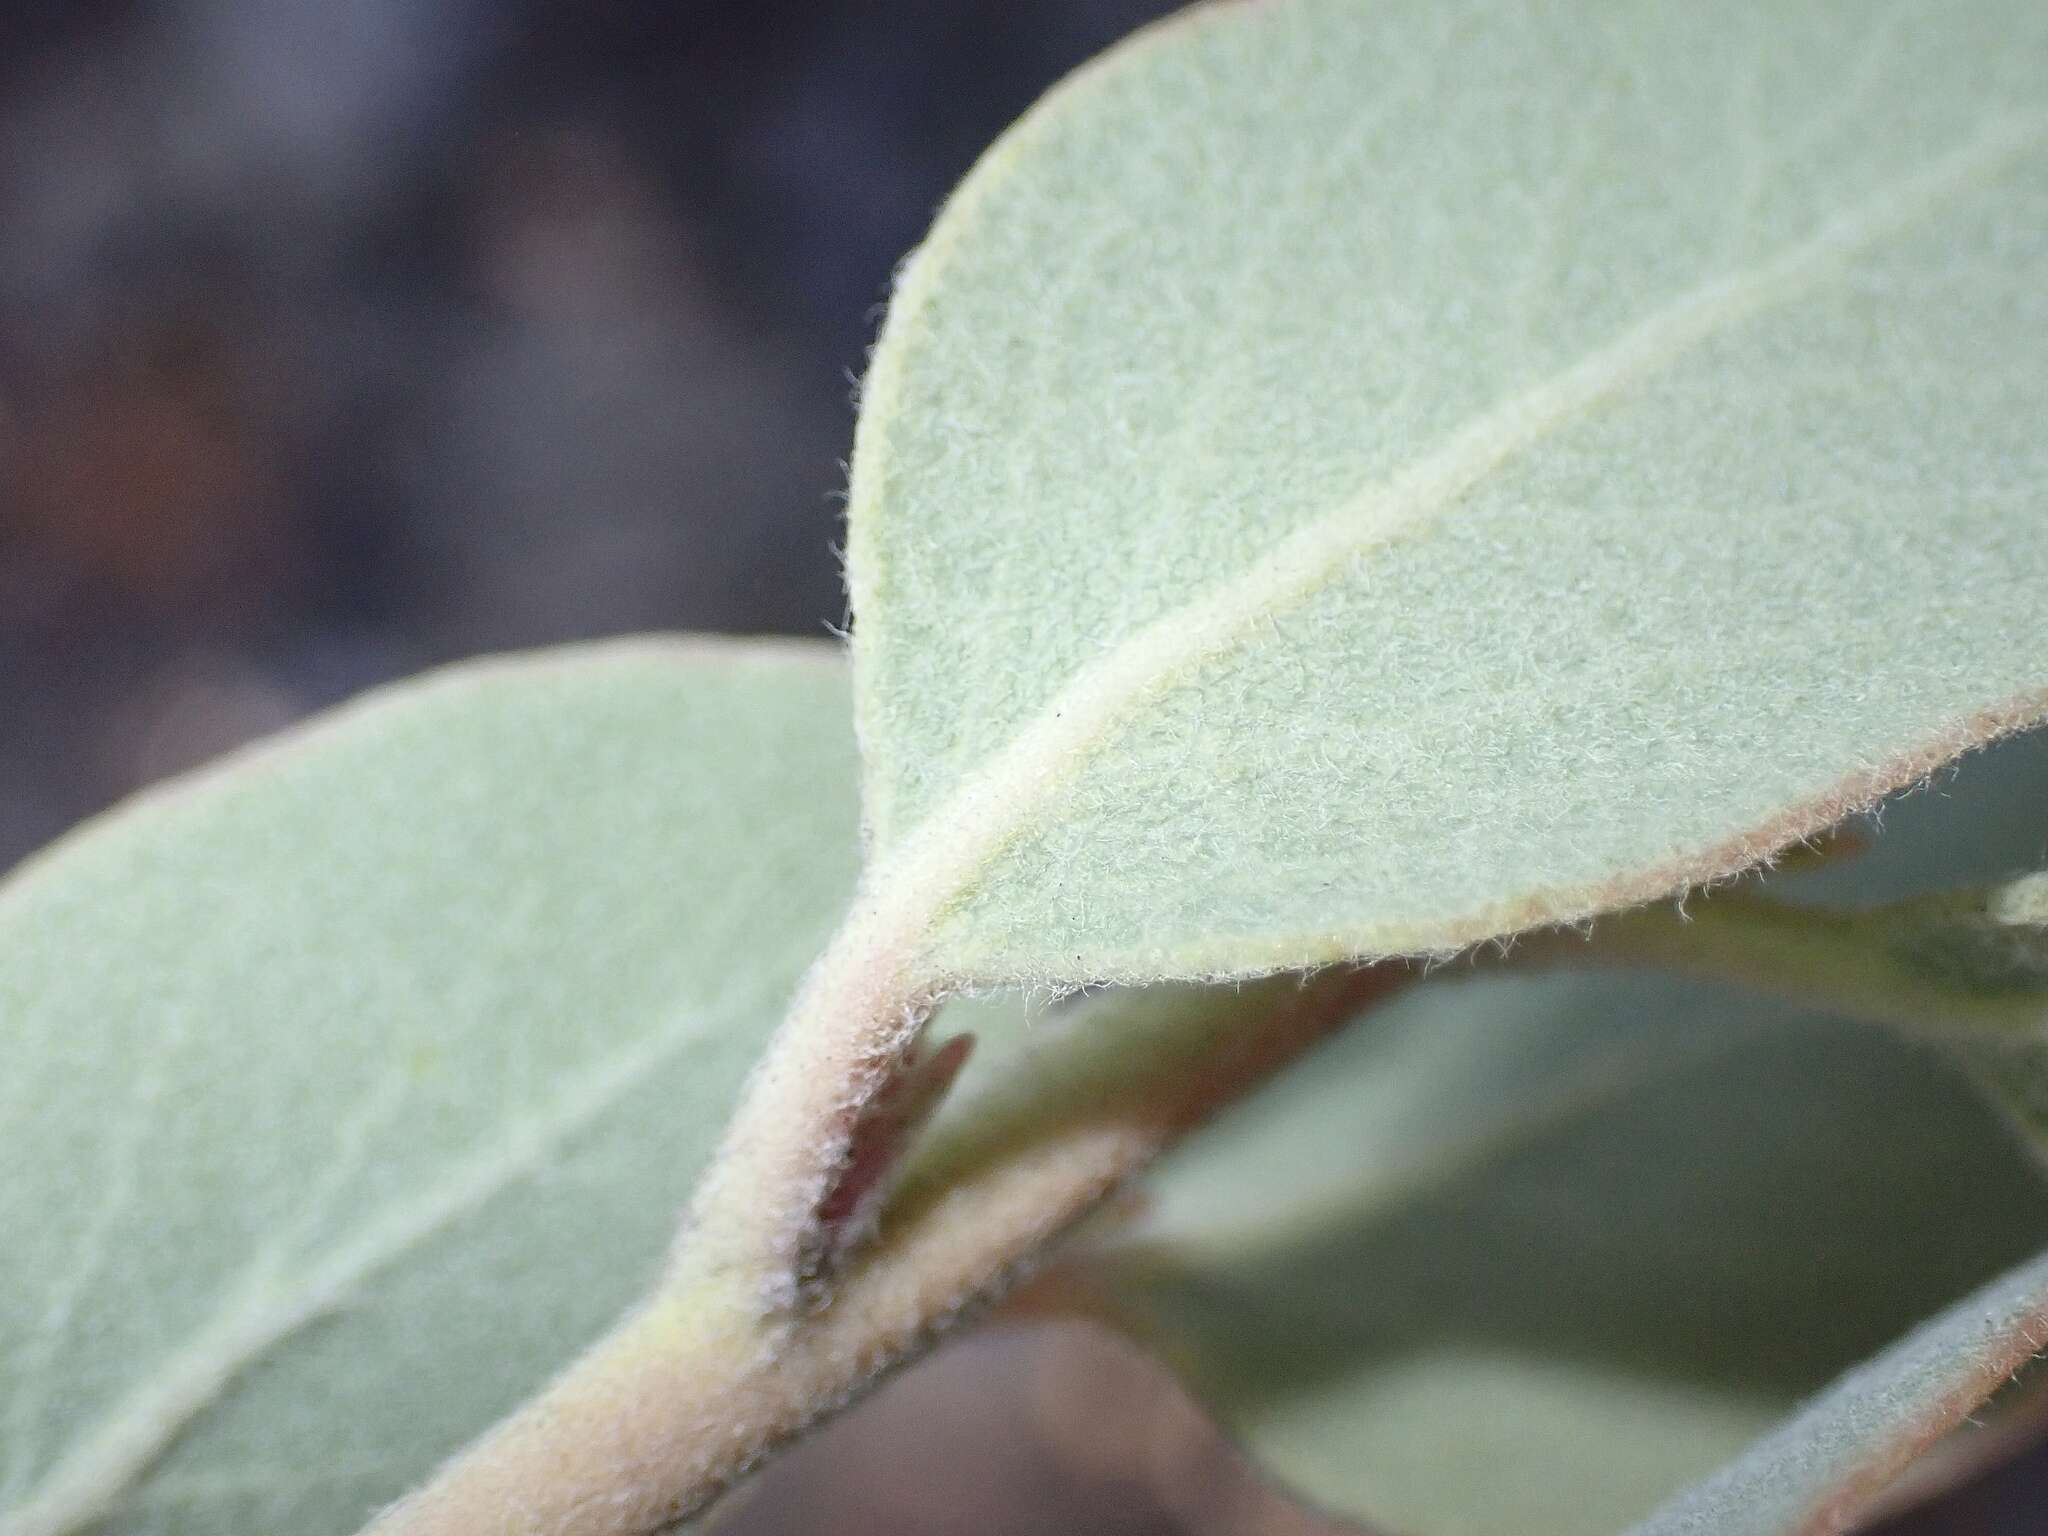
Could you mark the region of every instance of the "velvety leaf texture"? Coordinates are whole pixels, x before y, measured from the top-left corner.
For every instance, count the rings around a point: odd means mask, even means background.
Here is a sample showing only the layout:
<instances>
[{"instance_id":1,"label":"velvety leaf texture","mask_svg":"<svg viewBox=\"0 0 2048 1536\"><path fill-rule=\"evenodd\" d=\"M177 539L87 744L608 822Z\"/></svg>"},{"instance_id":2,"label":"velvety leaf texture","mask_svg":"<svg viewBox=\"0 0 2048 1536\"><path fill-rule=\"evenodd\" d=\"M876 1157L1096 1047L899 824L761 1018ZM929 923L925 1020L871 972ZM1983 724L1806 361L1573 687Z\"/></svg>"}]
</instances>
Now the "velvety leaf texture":
<instances>
[{"instance_id":1,"label":"velvety leaf texture","mask_svg":"<svg viewBox=\"0 0 2048 1536\"><path fill-rule=\"evenodd\" d=\"M1121 1311L1282 1478L1318 1503L1417 1536L1600 1536L1648 1519L1641 1535L1783 1536L1881 1486L1932 1425L1970 1411L2048 1337L2048 1197L2035 1152L1950 1070L1939 1017L1896 1021L1935 1037L1921 1042L1670 976L1447 974L1395 1000L1202 1134L1154 1178L1144 1218L1088 1256ZM1898 900L2011 872L2048 840L2048 737L2035 735L1972 758L1953 780L1889 804L1870 851L1769 881L1779 898L1820 905ZM2034 887L2026 882L1999 906L2024 909Z\"/></svg>"},{"instance_id":2,"label":"velvety leaf texture","mask_svg":"<svg viewBox=\"0 0 2048 1536\"><path fill-rule=\"evenodd\" d=\"M1680 1495L1628 1536L1768 1536L1811 1531L1832 1536L1855 1516L1857 1501L1926 1439L1926 1426L1951 1405L1977 1401L2037 1353L2048 1334L2048 1254L2014 1268L1917 1329L1868 1364L1855 1368L1731 1464Z\"/></svg>"},{"instance_id":3,"label":"velvety leaf texture","mask_svg":"<svg viewBox=\"0 0 2048 1536\"><path fill-rule=\"evenodd\" d=\"M679 1209L797 975L824 940L854 879L856 808L844 669L825 647L647 641L460 668L402 686L118 811L31 862L0 889L0 1007L9 1059L0 1081L0 1532L44 1536L87 1527L107 1490L110 1536L346 1533L545 1379L652 1282Z\"/></svg>"},{"instance_id":4,"label":"velvety leaf texture","mask_svg":"<svg viewBox=\"0 0 2048 1536\"><path fill-rule=\"evenodd\" d=\"M1999 730L2039 715L2048 675L2048 8L2030 0L1605 5L1274 0L1197 9L1123 46L1052 93L975 169L904 270L865 391L849 513L858 708L874 847L917 877L945 854L951 891L931 954L953 975L991 982L1241 974L1352 955L1433 950L1663 892L1743 865Z\"/></svg>"},{"instance_id":5,"label":"velvety leaf texture","mask_svg":"<svg viewBox=\"0 0 2048 1536\"><path fill-rule=\"evenodd\" d=\"M1241 1118L1221 1124L1162 1177L1156 1215L1103 1263L1129 1314L1260 1459L1314 1502L1414 1536L1596 1536L1617 1531L1746 1450L1808 1396L1967 1292L2048 1245L2048 1195L2023 1149L1928 1049L1663 980L1567 977L1425 987L1334 1044ZM1891 1357L1702 1495L1733 1522L1699 1528L1787 1535L1792 1519L1967 1383L1983 1398L2033 1347L1966 1308ZM1975 1308L2028 1319L2048 1309L2048 1281L2038 1264Z\"/></svg>"}]
</instances>

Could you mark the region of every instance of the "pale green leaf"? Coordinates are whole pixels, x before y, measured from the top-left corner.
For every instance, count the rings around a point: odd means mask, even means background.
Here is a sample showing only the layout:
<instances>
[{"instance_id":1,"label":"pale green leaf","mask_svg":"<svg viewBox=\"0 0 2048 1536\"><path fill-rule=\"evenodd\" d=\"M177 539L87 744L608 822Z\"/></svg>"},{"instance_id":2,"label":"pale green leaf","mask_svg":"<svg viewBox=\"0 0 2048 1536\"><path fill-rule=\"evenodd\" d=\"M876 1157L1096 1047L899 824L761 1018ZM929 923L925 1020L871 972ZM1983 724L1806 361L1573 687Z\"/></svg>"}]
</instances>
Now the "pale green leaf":
<instances>
[{"instance_id":1,"label":"pale green leaf","mask_svg":"<svg viewBox=\"0 0 2048 1536\"><path fill-rule=\"evenodd\" d=\"M1599 1536L1637 1519L1692 1479L1709 1476L1675 1511L1713 1510L1702 1531L1782 1532L1783 1514L1892 1471L1884 1458L1931 1422L1964 1413L2042 1338L2048 1271L2027 1266L1890 1346L1888 1342L2048 1241L2048 1195L2018 1143L1941 1063L1952 1038L1907 1044L1716 985L1645 975L1449 975L1397 1000L1198 1138L1156 1177L1146 1219L1090 1255L1127 1317L1162 1348L1273 1467L1314 1498L1416 1536ZM1962 773L1888 804L1868 851L1769 878L1774 898L1819 912L1884 903L1900 910L2039 858L2048 841L2048 734L1969 758ZM1647 911L1595 925L1591 953L1611 931L1655 920ZM1782 1422L1801 1397L1856 1368L1801 1416ZM1942 1019L1926 1012L1896 1020L1938 1035Z\"/></svg>"},{"instance_id":2,"label":"pale green leaf","mask_svg":"<svg viewBox=\"0 0 2048 1536\"><path fill-rule=\"evenodd\" d=\"M938 918L924 951L954 979L1052 981L1254 972L1350 955L1431 950L1648 897L1743 866L2042 709L2048 686L2048 85L2048 10L2034 0L1449 6L1422 0L1275 0L1198 9L1112 53L1051 94L971 174L904 271L866 388L852 481L849 558L868 819L888 887Z\"/></svg>"},{"instance_id":3,"label":"pale green leaf","mask_svg":"<svg viewBox=\"0 0 2048 1536\"><path fill-rule=\"evenodd\" d=\"M0 1532L41 1536L85 1528L104 1501L109 1534L346 1533L538 1385L653 1281L678 1211L795 979L823 941L854 879L854 759L843 670L822 646L641 642L461 668L397 688L119 811L29 863L0 892L0 1458Z\"/></svg>"},{"instance_id":4,"label":"pale green leaf","mask_svg":"<svg viewBox=\"0 0 2048 1536\"><path fill-rule=\"evenodd\" d=\"M1852 1370L1726 1467L1686 1491L1634 1530L1630 1536L1775 1536L1791 1531L1827 1536L1845 1528L1861 1504L1947 1424L1995 1390L2048 1344L2048 1253L2018 1266L1949 1308L1867 1363Z\"/></svg>"},{"instance_id":5,"label":"pale green leaf","mask_svg":"<svg viewBox=\"0 0 2048 1536\"><path fill-rule=\"evenodd\" d=\"M2026 910L2047 878L2039 874L1986 887L1968 887L1847 911L1814 910L1742 891L1711 891L1686 908L1644 907L1606 921L1597 929L1591 954L1609 953L1698 970L1858 1017L1941 1038L2039 1045L2048 1033L2048 922L2035 921ZM1571 955L1574 943L1560 935L1547 940L1551 952Z\"/></svg>"},{"instance_id":6,"label":"pale green leaf","mask_svg":"<svg viewBox=\"0 0 2048 1536\"><path fill-rule=\"evenodd\" d=\"M1948 949L1934 955L1977 981L1985 998L2016 1020L2018 1026L1945 1033L1942 1041L1981 1088L1987 1092L2044 1163L2048 1166L2048 871L1995 888L1985 911L1971 913Z\"/></svg>"},{"instance_id":7,"label":"pale green leaf","mask_svg":"<svg viewBox=\"0 0 2048 1536\"><path fill-rule=\"evenodd\" d=\"M1585 934L1554 932L1517 949L1516 954L1540 961L1651 965L1726 983L1901 1030L1942 1048L1984 1090L2048 1167L2048 871L2014 876L2011 867L2048 857L2048 735L2034 733L1969 763L1967 794L1919 794L1900 801L1895 824L1871 851L1805 872L1796 865L1769 878L1762 888L1705 891L1677 907L1649 906L1603 918ZM1830 891L1844 906L1815 900Z\"/></svg>"},{"instance_id":8,"label":"pale green leaf","mask_svg":"<svg viewBox=\"0 0 2048 1536\"><path fill-rule=\"evenodd\" d=\"M1619 1530L1746 1449L1828 1381L2048 1242L2048 1192L2018 1146L1928 1048L1664 979L1566 975L1434 983L1395 1001L1199 1139L1159 1176L1155 1204L1138 1228L1091 1258L1129 1323L1158 1347L1260 1459L1314 1502L1414 1536L1592 1536ZM1891 1354L1716 1485L1714 1531L1788 1533L1786 1518L1879 1462L1908 1425L1969 1411L2034 1347L2013 1329L2048 1314L2048 1269L2038 1264Z\"/></svg>"}]
</instances>

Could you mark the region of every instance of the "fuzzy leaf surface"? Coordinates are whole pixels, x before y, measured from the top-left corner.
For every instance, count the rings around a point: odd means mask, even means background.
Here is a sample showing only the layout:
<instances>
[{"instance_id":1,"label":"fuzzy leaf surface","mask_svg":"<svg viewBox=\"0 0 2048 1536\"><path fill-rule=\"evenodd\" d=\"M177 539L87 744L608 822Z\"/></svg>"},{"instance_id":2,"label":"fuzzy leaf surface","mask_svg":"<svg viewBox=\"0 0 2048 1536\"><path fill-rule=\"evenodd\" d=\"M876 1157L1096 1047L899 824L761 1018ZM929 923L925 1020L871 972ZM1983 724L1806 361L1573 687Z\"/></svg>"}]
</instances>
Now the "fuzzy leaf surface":
<instances>
[{"instance_id":1,"label":"fuzzy leaf surface","mask_svg":"<svg viewBox=\"0 0 2048 1536\"><path fill-rule=\"evenodd\" d=\"M825 647L642 641L453 669L391 690L117 811L30 862L0 887L0 1010L9 1062L0 1075L0 1531L10 1536L346 1533L547 1378L655 1279L679 1209L792 986L836 919L855 875L857 809L844 668Z\"/></svg>"},{"instance_id":2,"label":"fuzzy leaf surface","mask_svg":"<svg viewBox=\"0 0 2048 1536\"><path fill-rule=\"evenodd\" d=\"M2039 1126L1974 1096L1940 1016L1893 1012L1915 1039L1669 973L1440 976L1394 1000L1199 1136L1153 1176L1146 1216L1087 1256L1116 1313L1160 1350L1263 1461L1314 1502L1421 1536L1593 1536L1651 1518L1642 1535L1778 1536L1836 1497L1876 1492L1931 1421L1968 1413L2048 1336L2048 1188L2040 1179ZM1825 912L1891 907L2009 876L2048 847L2048 734L2036 733L1972 757L1935 787L1889 801L1868 850L1765 881L1776 900ZM2020 881L1997 906L2022 907L2035 887ZM2006 1044L2038 1070L2040 1046Z\"/></svg>"},{"instance_id":3,"label":"fuzzy leaf surface","mask_svg":"<svg viewBox=\"0 0 2048 1536\"><path fill-rule=\"evenodd\" d=\"M1265 1464L1314 1503L1417 1536L1576 1536L1619 1531L1746 1450L1837 1376L2048 1245L2048 1194L2023 1150L1932 1050L1780 1008L1745 1011L1727 995L1658 979L1574 976L1465 981L1420 989L1340 1039L1242 1114L1217 1125L1161 1175L1152 1217L1096 1261L1126 1315ZM2033 1351L2012 1330L2048 1314L2048 1265L2040 1264L1870 1369L1860 1384L1717 1487L1713 1530L1787 1534L1808 1508L1968 1384L1967 1413Z\"/></svg>"},{"instance_id":4,"label":"fuzzy leaf surface","mask_svg":"<svg viewBox=\"0 0 2048 1536\"><path fill-rule=\"evenodd\" d=\"M1271 0L1197 9L1122 46L1051 93L973 171L903 272L865 391L852 477L848 558L868 820L882 866L938 916L922 940L936 970L971 982L1126 980L1259 972L1348 956L1428 951L1654 896L1743 866L2041 710L2048 685L2048 107L2048 10L2032 0L1801 0L1722 7Z\"/></svg>"},{"instance_id":5,"label":"fuzzy leaf surface","mask_svg":"<svg viewBox=\"0 0 2048 1536\"><path fill-rule=\"evenodd\" d=\"M1629 1532L1629 1536L1832 1536L1855 1521L1871 1499L1944 1429L1964 1423L1959 1435L1981 1428L1967 1413L2031 1366L2048 1331L2048 1252L2016 1266L1916 1328L1871 1361L1853 1368L1730 1463L1679 1495Z\"/></svg>"}]
</instances>

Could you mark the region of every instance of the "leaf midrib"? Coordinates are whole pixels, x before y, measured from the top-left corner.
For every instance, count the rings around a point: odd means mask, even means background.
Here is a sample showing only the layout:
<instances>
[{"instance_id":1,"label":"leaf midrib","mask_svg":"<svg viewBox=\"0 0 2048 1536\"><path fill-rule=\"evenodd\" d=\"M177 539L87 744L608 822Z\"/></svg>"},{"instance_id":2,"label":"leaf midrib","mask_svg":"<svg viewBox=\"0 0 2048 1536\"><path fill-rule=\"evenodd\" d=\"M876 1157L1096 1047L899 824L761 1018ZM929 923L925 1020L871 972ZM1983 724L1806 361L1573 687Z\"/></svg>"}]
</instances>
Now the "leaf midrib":
<instances>
[{"instance_id":1,"label":"leaf midrib","mask_svg":"<svg viewBox=\"0 0 2048 1536\"><path fill-rule=\"evenodd\" d=\"M1283 539L1243 574L1150 622L1083 666L1008 742L963 776L945 798L893 844L882 843L868 893L896 943L931 930L971 895L978 880L1136 705L1237 644L1260 624L1309 600L1361 554L1422 529L1509 463L1636 383L1655 376L1716 335L1820 287L1860 256L1912 227L1950 199L2006 170L2048 135L2048 114L2008 114L1992 119L1959 148L1888 184L1773 257L1691 288L1603 346L1456 428L1432 452ZM948 976L955 984L998 985L1032 979L993 971ZM1375 953L1375 934L1346 935L1348 954ZM881 718L855 668L863 719ZM1448 946L1387 942L1385 952ZM1491 932L1482 913L1464 943ZM852 515L873 518L880 512L870 504Z\"/></svg>"},{"instance_id":2,"label":"leaf midrib","mask_svg":"<svg viewBox=\"0 0 2048 1536\"><path fill-rule=\"evenodd\" d=\"M66 1536L104 1518L180 1434L250 1366L298 1330L343 1305L358 1287L543 1165L547 1158L693 1041L715 1037L717 1021L735 1013L736 999L722 996L589 1067L542 1112L526 1115L501 1137L456 1163L422 1194L359 1228L321 1259L280 1278L275 1254L262 1251L245 1268L220 1308L70 1441L65 1451L12 1511L0 1511L0 1536Z\"/></svg>"}]
</instances>

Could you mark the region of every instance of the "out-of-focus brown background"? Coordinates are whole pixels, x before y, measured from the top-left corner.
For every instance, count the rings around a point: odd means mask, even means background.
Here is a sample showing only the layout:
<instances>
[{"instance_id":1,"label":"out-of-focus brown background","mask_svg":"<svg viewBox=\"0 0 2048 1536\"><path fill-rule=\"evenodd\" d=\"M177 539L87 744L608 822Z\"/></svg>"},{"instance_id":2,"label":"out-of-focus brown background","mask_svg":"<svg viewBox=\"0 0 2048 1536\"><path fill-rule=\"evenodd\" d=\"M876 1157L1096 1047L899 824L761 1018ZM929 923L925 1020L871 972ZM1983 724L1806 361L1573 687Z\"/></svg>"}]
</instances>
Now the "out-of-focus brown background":
<instances>
[{"instance_id":1,"label":"out-of-focus brown background","mask_svg":"<svg viewBox=\"0 0 2048 1536\"><path fill-rule=\"evenodd\" d=\"M852 394L892 268L978 151L1053 78L1164 8L1165 0L904 0L886 6L770 0L89 0L0 11L0 866L134 786L367 685L460 654L650 627L817 633L845 616L834 556Z\"/></svg>"},{"instance_id":2,"label":"out-of-focus brown background","mask_svg":"<svg viewBox=\"0 0 2048 1536\"><path fill-rule=\"evenodd\" d=\"M370 685L461 654L647 628L819 633L845 617L833 549L857 376L893 266L978 151L1057 75L1164 9L1167 0L754 0L82 0L0 7L0 868L125 792ZM748 1532L1308 1532L1316 1523L1270 1500L1163 1380L1099 1336L1073 1330L984 1336L945 1353L776 1469L735 1514ZM1995 1485L1958 1500L1923 1536L2023 1530Z\"/></svg>"}]
</instances>

